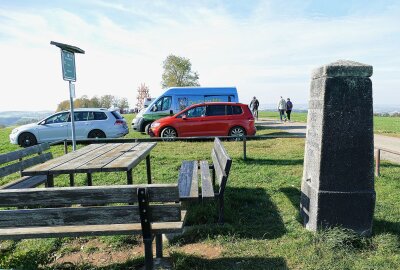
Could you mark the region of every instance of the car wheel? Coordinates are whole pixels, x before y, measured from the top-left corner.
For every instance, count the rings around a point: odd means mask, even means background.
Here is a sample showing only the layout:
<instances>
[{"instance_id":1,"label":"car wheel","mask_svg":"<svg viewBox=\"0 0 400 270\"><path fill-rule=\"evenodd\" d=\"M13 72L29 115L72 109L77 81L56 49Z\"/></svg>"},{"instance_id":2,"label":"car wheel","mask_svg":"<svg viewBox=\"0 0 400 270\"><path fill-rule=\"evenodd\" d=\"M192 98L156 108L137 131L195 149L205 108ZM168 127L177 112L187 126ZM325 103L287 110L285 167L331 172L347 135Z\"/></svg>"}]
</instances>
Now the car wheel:
<instances>
[{"instance_id":1,"label":"car wheel","mask_svg":"<svg viewBox=\"0 0 400 270\"><path fill-rule=\"evenodd\" d=\"M173 138L177 137L177 133L175 129L171 127L168 127L164 128L161 132L161 134L160 134L162 138L170 138L170 140L174 140L171 138Z\"/></svg>"},{"instance_id":2,"label":"car wheel","mask_svg":"<svg viewBox=\"0 0 400 270\"><path fill-rule=\"evenodd\" d=\"M104 132L100 130L93 130L89 132L88 137L89 138L106 138L106 136Z\"/></svg>"},{"instance_id":3,"label":"car wheel","mask_svg":"<svg viewBox=\"0 0 400 270\"><path fill-rule=\"evenodd\" d=\"M145 133L148 134L149 134L149 130L151 125L151 123L150 123L146 125L145 128Z\"/></svg>"},{"instance_id":4,"label":"car wheel","mask_svg":"<svg viewBox=\"0 0 400 270\"><path fill-rule=\"evenodd\" d=\"M31 133L26 132L19 135L18 142L21 147L29 147L37 144L37 140L35 136Z\"/></svg>"},{"instance_id":5,"label":"car wheel","mask_svg":"<svg viewBox=\"0 0 400 270\"><path fill-rule=\"evenodd\" d=\"M235 141L243 140L240 137L246 136L246 132L244 128L237 126L233 128L232 128L229 133L229 136L234 137L236 138L232 139L233 140L237 140Z\"/></svg>"}]
</instances>

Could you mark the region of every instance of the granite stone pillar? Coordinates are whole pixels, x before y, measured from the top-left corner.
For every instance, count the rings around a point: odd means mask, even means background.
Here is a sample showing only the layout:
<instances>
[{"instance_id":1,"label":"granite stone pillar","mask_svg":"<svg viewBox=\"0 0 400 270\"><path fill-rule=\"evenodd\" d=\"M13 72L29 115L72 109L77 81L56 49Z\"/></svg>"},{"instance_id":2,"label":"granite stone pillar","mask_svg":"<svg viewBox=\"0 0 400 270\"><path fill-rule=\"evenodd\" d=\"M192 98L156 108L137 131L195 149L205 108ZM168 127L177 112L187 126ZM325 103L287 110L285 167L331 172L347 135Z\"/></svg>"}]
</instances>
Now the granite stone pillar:
<instances>
[{"instance_id":1,"label":"granite stone pillar","mask_svg":"<svg viewBox=\"0 0 400 270\"><path fill-rule=\"evenodd\" d=\"M372 222L375 203L374 177L372 81L368 78L372 75L372 66L350 61L341 60L321 67L313 71L310 93L303 177L301 189L301 214L306 228L313 231L322 228L338 226L354 230L363 235L370 235L372 228Z\"/></svg>"}]
</instances>

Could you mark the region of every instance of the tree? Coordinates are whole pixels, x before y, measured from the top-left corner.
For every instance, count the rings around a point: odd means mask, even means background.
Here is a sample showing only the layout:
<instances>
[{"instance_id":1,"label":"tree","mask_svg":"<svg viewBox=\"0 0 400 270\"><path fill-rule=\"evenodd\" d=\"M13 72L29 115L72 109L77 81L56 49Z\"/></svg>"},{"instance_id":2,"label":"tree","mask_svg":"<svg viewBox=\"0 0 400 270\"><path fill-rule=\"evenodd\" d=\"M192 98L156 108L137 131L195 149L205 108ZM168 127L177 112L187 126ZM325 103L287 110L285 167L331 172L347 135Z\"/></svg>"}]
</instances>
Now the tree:
<instances>
[{"instance_id":1,"label":"tree","mask_svg":"<svg viewBox=\"0 0 400 270\"><path fill-rule=\"evenodd\" d=\"M129 105L128 100L127 98L122 98L118 99L118 107L120 110L125 112L126 111L129 109Z\"/></svg>"},{"instance_id":2,"label":"tree","mask_svg":"<svg viewBox=\"0 0 400 270\"><path fill-rule=\"evenodd\" d=\"M200 86L198 81L199 77L198 73L191 70L191 64L189 59L187 58L177 56L170 54L163 63L164 71L162 75L162 80L161 84L163 88L171 87L176 86Z\"/></svg>"},{"instance_id":3,"label":"tree","mask_svg":"<svg viewBox=\"0 0 400 270\"><path fill-rule=\"evenodd\" d=\"M110 95L102 95L100 99L100 103L102 108L110 108L115 105L115 100L116 98L114 96Z\"/></svg>"}]
</instances>

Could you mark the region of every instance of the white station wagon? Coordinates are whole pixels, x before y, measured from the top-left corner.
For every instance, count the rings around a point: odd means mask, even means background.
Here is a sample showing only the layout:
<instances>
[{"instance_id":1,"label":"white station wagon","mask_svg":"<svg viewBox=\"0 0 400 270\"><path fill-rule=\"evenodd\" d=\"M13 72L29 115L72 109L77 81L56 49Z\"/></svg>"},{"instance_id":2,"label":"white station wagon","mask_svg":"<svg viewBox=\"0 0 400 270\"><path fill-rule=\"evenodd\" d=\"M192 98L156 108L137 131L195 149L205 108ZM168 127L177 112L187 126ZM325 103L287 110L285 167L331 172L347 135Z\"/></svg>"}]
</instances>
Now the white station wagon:
<instances>
[{"instance_id":1,"label":"white station wagon","mask_svg":"<svg viewBox=\"0 0 400 270\"><path fill-rule=\"evenodd\" d=\"M128 127L126 121L120 113L116 110L112 110L96 108L83 108L74 110L75 132L77 140L87 139L88 138L116 138L121 137L129 133ZM10 142L13 144L18 144L21 146L26 147L45 142L52 142L67 139L72 139L70 111L63 111L54 114L36 123L21 126L13 129L10 135Z\"/></svg>"}]
</instances>

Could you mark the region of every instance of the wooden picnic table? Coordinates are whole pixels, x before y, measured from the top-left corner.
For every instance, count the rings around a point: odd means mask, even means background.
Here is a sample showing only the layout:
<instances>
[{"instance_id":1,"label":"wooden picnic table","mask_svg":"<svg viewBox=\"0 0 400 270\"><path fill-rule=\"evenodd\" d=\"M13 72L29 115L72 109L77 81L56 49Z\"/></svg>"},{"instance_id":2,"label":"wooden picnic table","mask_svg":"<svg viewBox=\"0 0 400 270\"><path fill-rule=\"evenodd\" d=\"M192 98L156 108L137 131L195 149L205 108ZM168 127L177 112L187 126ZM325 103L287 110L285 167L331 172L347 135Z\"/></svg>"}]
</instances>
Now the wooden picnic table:
<instances>
[{"instance_id":1,"label":"wooden picnic table","mask_svg":"<svg viewBox=\"0 0 400 270\"><path fill-rule=\"evenodd\" d=\"M97 172L106 172L127 171L127 184L133 184L132 173L132 169L146 158L147 176L148 183L151 184L150 151L156 146L156 142L139 142L137 143L109 143L91 144L78 150L50 160L41 164L34 166L22 171L22 176L47 175L47 187L54 187L54 176L61 174L70 174L70 185L74 186L74 173L87 173L87 185L92 186L92 173Z\"/></svg>"}]
</instances>

